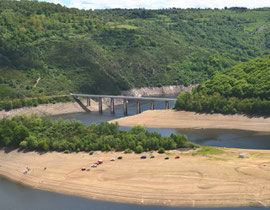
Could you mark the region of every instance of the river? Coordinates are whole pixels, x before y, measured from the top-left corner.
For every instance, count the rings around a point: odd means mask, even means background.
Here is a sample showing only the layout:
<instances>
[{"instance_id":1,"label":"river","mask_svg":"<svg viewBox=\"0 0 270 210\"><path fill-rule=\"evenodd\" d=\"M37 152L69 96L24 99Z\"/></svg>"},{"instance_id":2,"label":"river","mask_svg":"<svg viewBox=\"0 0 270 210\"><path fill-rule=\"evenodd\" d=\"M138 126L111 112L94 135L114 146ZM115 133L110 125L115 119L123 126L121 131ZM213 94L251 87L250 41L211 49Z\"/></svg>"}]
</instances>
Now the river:
<instances>
[{"instance_id":1,"label":"river","mask_svg":"<svg viewBox=\"0 0 270 210\"><path fill-rule=\"evenodd\" d=\"M16 183L11 182L0 177L0 210L48 210L64 210L75 209L82 210L86 209L97 210L166 210L172 209L187 210L191 210L194 208L187 208L183 207L179 208L163 207L159 206L141 206L137 205L108 202L94 200L73 196L33 189ZM227 147L263 149L270 149L270 134L266 133L234 130L219 130L207 129L203 130L187 129L161 129L147 128L148 130L160 132L162 135L167 136L173 133L180 133L188 135L190 141L203 145L207 145ZM84 124L88 125L93 122L97 123L123 117L123 111L121 106L116 106L116 113L112 116L109 112L109 110L105 110L103 114L99 114L98 112L86 113L80 113L54 116L53 118L73 119L82 121ZM213 210L256 210L262 208L256 207L241 207L237 208L210 208ZM133 115L136 114L135 103L130 102L128 105L129 115ZM156 109L164 109L165 105L164 102L157 102L155 106ZM142 103L142 111L149 109L150 107L150 103ZM131 129L126 127L121 127L121 129ZM170 107L172 107L174 103L170 102ZM199 210L207 208L195 208Z\"/></svg>"},{"instance_id":2,"label":"river","mask_svg":"<svg viewBox=\"0 0 270 210\"><path fill-rule=\"evenodd\" d=\"M160 133L164 136L168 136L172 133L179 134L183 134L187 135L190 141L201 145L205 145L221 147L227 147L247 149L270 149L270 132L258 132L252 131L217 129L181 129L159 128L146 128L150 131L155 131ZM111 115L109 110L105 110L102 115L97 112L87 113L78 113L62 115L54 116L54 120L55 119L61 118L69 120L74 119L83 122L86 126L94 122L99 123L102 121L108 121L122 117L124 117L122 107L121 105L115 107L115 115ZM136 103L131 101L128 105L128 110L129 116L136 114ZM166 103L162 102L155 102L155 109L164 109ZM150 102L144 102L141 106L142 111L149 110L150 108ZM127 130L131 129L128 127L119 127L122 129ZM170 107L173 107L173 102L170 102Z\"/></svg>"}]
</instances>

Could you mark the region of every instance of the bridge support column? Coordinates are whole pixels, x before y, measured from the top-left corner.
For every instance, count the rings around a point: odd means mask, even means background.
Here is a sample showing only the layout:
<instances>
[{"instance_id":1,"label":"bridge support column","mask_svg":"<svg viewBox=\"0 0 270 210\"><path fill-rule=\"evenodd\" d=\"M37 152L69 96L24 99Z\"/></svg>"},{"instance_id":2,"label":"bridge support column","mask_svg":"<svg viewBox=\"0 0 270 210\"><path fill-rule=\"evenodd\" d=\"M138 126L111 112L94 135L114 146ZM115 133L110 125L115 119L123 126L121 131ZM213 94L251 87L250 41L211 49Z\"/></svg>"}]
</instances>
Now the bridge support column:
<instances>
[{"instance_id":1,"label":"bridge support column","mask_svg":"<svg viewBox=\"0 0 270 210\"><path fill-rule=\"evenodd\" d=\"M102 105L102 98L100 98L102 97L98 98L99 104L99 113L102 113L103 112Z\"/></svg>"},{"instance_id":2,"label":"bridge support column","mask_svg":"<svg viewBox=\"0 0 270 210\"><path fill-rule=\"evenodd\" d=\"M87 106L91 106L91 99L89 98L87 98Z\"/></svg>"},{"instance_id":3,"label":"bridge support column","mask_svg":"<svg viewBox=\"0 0 270 210\"><path fill-rule=\"evenodd\" d=\"M111 114L113 114L114 116L115 112L115 107L114 102L114 98L111 98L110 104L110 108Z\"/></svg>"},{"instance_id":4,"label":"bridge support column","mask_svg":"<svg viewBox=\"0 0 270 210\"><path fill-rule=\"evenodd\" d=\"M154 110L155 108L155 106L154 101L151 101L151 110Z\"/></svg>"},{"instance_id":5,"label":"bridge support column","mask_svg":"<svg viewBox=\"0 0 270 210\"><path fill-rule=\"evenodd\" d=\"M124 116L127 116L128 114L127 103L127 99L124 99L123 102L123 112Z\"/></svg>"},{"instance_id":6,"label":"bridge support column","mask_svg":"<svg viewBox=\"0 0 270 210\"><path fill-rule=\"evenodd\" d=\"M139 100L137 100L137 114L141 113L141 105Z\"/></svg>"},{"instance_id":7,"label":"bridge support column","mask_svg":"<svg viewBox=\"0 0 270 210\"><path fill-rule=\"evenodd\" d=\"M165 101L165 109L169 109L169 101Z\"/></svg>"}]
</instances>

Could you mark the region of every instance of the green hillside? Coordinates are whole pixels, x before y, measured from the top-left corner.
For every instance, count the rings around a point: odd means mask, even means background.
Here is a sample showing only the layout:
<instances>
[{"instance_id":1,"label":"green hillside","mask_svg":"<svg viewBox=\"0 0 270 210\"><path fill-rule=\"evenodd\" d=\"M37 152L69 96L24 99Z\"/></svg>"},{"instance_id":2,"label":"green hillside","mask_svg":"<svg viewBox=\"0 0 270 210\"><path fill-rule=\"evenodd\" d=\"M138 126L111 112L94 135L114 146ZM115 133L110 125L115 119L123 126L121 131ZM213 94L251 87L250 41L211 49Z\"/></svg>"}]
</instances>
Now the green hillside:
<instances>
[{"instance_id":1,"label":"green hillside","mask_svg":"<svg viewBox=\"0 0 270 210\"><path fill-rule=\"evenodd\" d=\"M232 113L239 113L263 115L270 115L270 56L268 55L262 58L258 58L251 61L239 64L233 67L220 72L215 73L211 78L193 90L193 93L181 93L178 97L176 104L176 109L181 110L181 109L202 112Z\"/></svg>"},{"instance_id":2,"label":"green hillside","mask_svg":"<svg viewBox=\"0 0 270 210\"><path fill-rule=\"evenodd\" d=\"M249 10L242 8L233 8L221 10L179 9L149 10L140 9L132 10L102 10L88 11L68 8L44 2L0 0L0 100L28 97L36 97L65 94L72 92L87 93L117 94L121 90L125 90L133 87L152 86L159 86L171 84L183 84L187 85L206 81L213 73L265 54L269 54L270 48L270 8ZM35 87L36 81L40 76L39 82Z\"/></svg>"}]
</instances>

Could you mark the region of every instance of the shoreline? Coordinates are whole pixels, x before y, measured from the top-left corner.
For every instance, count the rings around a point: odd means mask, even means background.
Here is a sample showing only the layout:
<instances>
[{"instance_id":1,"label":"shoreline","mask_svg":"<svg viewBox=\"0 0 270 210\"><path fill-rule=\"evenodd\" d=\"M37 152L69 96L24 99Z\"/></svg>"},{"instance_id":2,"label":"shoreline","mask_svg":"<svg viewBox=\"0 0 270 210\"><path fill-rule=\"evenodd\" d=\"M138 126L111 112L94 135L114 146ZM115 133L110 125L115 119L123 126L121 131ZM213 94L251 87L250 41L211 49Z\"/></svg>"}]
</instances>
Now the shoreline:
<instances>
[{"instance_id":1,"label":"shoreline","mask_svg":"<svg viewBox=\"0 0 270 210\"><path fill-rule=\"evenodd\" d=\"M138 125L151 128L161 128L184 129L222 129L241 130L263 132L270 132L270 118L265 118L261 117L257 118L256 117L250 118L243 115L233 115L211 114L200 114L193 112L184 111L164 110L148 110L142 113L132 116L125 117L109 121L111 123L117 123L121 126L128 126L130 127Z\"/></svg>"},{"instance_id":2,"label":"shoreline","mask_svg":"<svg viewBox=\"0 0 270 210\"><path fill-rule=\"evenodd\" d=\"M0 119L5 118L11 118L17 115L21 115L23 114L30 115L35 113L39 115L51 115L56 116L54 115L70 114L74 113L85 112L85 110L76 102L68 102L66 103L47 104L43 104L36 106L38 107L23 107L18 109L14 109L9 111L0 111ZM86 103L87 104L86 100L81 100L81 101L90 112L93 111L98 111L98 102L91 100L91 106L87 107ZM104 110L108 108L105 101L103 105Z\"/></svg>"},{"instance_id":3,"label":"shoreline","mask_svg":"<svg viewBox=\"0 0 270 210\"><path fill-rule=\"evenodd\" d=\"M266 181L269 180L270 176L269 172L270 168L270 151L218 148L224 151L224 154L203 156L199 155L193 156L194 150L186 151L169 151L170 160L164 160L165 154L160 154L154 153L155 159L149 159L150 153L136 154L125 154L118 152L107 152L109 153L95 152L94 156L84 152L67 154L56 152L50 152L42 154L35 152L20 152L16 150L6 153L0 149L0 175L6 179L32 188L93 199L98 200L144 205L190 207L222 207L259 206L270 206L270 183ZM97 168L90 168L90 164L99 159L105 160L103 164ZM242 159L238 158L238 153L249 153L251 157ZM111 157L115 157L122 154L124 160L109 161ZM31 170L26 174L22 174L27 166ZM81 167L89 167L90 171L81 171ZM146 155L149 157L145 160L141 160L140 155ZM180 159L174 159L174 155L180 155ZM47 167L46 171L43 167Z\"/></svg>"}]
</instances>

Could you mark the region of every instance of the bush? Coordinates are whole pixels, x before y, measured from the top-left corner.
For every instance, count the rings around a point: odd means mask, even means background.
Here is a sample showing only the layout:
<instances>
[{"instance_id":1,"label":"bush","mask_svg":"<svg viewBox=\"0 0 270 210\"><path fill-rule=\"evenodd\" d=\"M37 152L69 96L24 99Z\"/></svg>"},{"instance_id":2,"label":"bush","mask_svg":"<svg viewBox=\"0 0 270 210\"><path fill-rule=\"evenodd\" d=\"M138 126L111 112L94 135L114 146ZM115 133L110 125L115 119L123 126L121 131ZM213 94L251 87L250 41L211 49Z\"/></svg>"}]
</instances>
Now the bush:
<instances>
[{"instance_id":1,"label":"bush","mask_svg":"<svg viewBox=\"0 0 270 210\"><path fill-rule=\"evenodd\" d=\"M138 145L135 150L136 153L142 153L144 150L142 146L140 145Z\"/></svg>"},{"instance_id":2,"label":"bush","mask_svg":"<svg viewBox=\"0 0 270 210\"><path fill-rule=\"evenodd\" d=\"M94 151L90 151L89 154L89 155L93 155L94 153Z\"/></svg>"},{"instance_id":3,"label":"bush","mask_svg":"<svg viewBox=\"0 0 270 210\"><path fill-rule=\"evenodd\" d=\"M126 153L132 153L133 151L131 149L127 148L128 149L125 149L124 153L128 154Z\"/></svg>"},{"instance_id":4,"label":"bush","mask_svg":"<svg viewBox=\"0 0 270 210\"><path fill-rule=\"evenodd\" d=\"M67 154L71 152L69 150L65 150L64 153Z\"/></svg>"},{"instance_id":5,"label":"bush","mask_svg":"<svg viewBox=\"0 0 270 210\"><path fill-rule=\"evenodd\" d=\"M27 147L27 141L22 141L19 145L20 148L22 149L26 149Z\"/></svg>"},{"instance_id":6,"label":"bush","mask_svg":"<svg viewBox=\"0 0 270 210\"><path fill-rule=\"evenodd\" d=\"M159 147L158 153L163 154L161 153L165 153L165 150L162 146L160 149Z\"/></svg>"}]
</instances>

